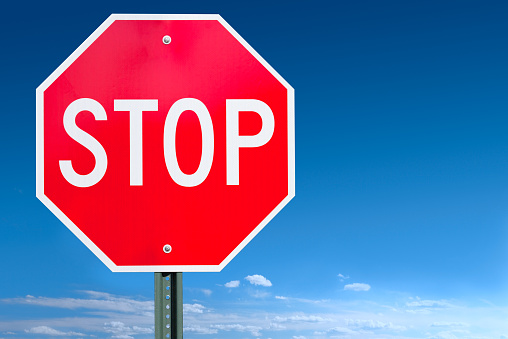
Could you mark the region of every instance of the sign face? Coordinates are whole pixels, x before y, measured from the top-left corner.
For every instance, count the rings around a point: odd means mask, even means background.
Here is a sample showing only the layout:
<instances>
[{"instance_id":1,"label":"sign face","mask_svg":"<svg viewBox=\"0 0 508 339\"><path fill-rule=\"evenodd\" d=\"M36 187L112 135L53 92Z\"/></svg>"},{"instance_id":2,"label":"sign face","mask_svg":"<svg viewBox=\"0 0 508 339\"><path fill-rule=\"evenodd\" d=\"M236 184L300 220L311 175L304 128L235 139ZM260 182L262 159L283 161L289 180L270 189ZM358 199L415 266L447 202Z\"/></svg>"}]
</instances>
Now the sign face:
<instances>
[{"instance_id":1,"label":"sign face","mask_svg":"<svg viewBox=\"0 0 508 339\"><path fill-rule=\"evenodd\" d=\"M162 272L219 271L293 198L295 189L294 130L294 92L290 85L279 75L218 15L111 15L37 90L37 197L88 247L113 271Z\"/></svg>"}]
</instances>

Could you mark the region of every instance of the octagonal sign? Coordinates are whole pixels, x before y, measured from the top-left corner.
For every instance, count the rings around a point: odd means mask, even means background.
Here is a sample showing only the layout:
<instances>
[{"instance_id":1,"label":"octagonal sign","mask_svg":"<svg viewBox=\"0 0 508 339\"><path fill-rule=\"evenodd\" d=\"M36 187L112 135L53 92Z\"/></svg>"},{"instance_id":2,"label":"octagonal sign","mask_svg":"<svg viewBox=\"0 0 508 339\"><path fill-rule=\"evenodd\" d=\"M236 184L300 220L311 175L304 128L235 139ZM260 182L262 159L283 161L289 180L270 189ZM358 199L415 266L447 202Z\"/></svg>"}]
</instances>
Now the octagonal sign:
<instances>
[{"instance_id":1,"label":"octagonal sign","mask_svg":"<svg viewBox=\"0 0 508 339\"><path fill-rule=\"evenodd\" d=\"M290 85L218 15L112 15L59 67L37 88L37 197L89 248L113 271L166 272L202 271L219 271L294 197L294 92Z\"/></svg>"}]
</instances>

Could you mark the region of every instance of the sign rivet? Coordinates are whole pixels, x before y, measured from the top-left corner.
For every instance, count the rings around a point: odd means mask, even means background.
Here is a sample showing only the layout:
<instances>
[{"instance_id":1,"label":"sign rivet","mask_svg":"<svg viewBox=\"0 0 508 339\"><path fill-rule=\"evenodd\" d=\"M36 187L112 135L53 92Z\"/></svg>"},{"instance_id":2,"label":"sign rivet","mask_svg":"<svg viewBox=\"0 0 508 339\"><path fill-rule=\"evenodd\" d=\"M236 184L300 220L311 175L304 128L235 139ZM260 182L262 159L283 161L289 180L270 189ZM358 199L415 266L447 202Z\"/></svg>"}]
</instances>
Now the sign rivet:
<instances>
[{"instance_id":1,"label":"sign rivet","mask_svg":"<svg viewBox=\"0 0 508 339\"><path fill-rule=\"evenodd\" d=\"M171 37L169 35L165 35L162 40L165 45L166 43L166 45L170 43L171 41Z\"/></svg>"},{"instance_id":2,"label":"sign rivet","mask_svg":"<svg viewBox=\"0 0 508 339\"><path fill-rule=\"evenodd\" d=\"M172 249L172 248L169 244L165 244L167 245L164 245L163 250L165 253L170 253Z\"/></svg>"}]
</instances>

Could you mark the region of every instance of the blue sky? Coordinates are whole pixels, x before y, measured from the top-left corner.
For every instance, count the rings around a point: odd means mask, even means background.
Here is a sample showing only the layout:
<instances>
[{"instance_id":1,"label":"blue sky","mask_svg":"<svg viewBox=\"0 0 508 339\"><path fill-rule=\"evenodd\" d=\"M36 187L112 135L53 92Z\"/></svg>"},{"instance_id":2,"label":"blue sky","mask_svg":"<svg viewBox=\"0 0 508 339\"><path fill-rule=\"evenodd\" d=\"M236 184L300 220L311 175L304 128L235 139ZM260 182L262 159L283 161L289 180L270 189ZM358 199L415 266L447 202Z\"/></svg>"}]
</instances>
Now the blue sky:
<instances>
[{"instance_id":1,"label":"blue sky","mask_svg":"<svg viewBox=\"0 0 508 339\"><path fill-rule=\"evenodd\" d=\"M296 198L220 273L184 273L184 337L189 338L508 338L508 114L508 83L507 4L502 1L311 1L258 1L249 4L237 1L143 2L93 0L82 3L57 1L4 4L0 23L3 51L1 57L2 119L0 138L2 144L0 242L0 338L153 338L153 273L111 273L35 196L35 89L112 13L218 13L296 89Z\"/></svg>"}]
</instances>

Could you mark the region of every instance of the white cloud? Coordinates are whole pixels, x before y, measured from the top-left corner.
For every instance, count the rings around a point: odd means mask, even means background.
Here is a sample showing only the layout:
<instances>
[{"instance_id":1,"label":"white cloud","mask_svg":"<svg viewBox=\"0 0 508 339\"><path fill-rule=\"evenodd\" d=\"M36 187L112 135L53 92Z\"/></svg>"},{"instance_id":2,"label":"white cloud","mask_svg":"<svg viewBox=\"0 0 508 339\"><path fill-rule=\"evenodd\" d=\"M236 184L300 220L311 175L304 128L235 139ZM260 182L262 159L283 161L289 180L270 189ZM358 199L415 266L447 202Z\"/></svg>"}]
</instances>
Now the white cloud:
<instances>
[{"instance_id":1,"label":"white cloud","mask_svg":"<svg viewBox=\"0 0 508 339\"><path fill-rule=\"evenodd\" d=\"M270 327L270 329L279 330L286 330L287 328L287 327L279 323L270 323L269 329Z\"/></svg>"},{"instance_id":2,"label":"white cloud","mask_svg":"<svg viewBox=\"0 0 508 339\"><path fill-rule=\"evenodd\" d=\"M319 316L309 315L292 315L294 316L285 317L277 316L273 318L273 321L278 322L322 322L331 321L331 319L324 318Z\"/></svg>"},{"instance_id":3,"label":"white cloud","mask_svg":"<svg viewBox=\"0 0 508 339\"><path fill-rule=\"evenodd\" d=\"M202 289L200 290L204 295L209 296L213 293L212 292L210 289Z\"/></svg>"},{"instance_id":4,"label":"white cloud","mask_svg":"<svg viewBox=\"0 0 508 339\"><path fill-rule=\"evenodd\" d=\"M97 291L87 290L83 290L78 292L86 294L91 298L96 299L113 299L117 298L117 297L109 293Z\"/></svg>"},{"instance_id":5,"label":"white cloud","mask_svg":"<svg viewBox=\"0 0 508 339\"><path fill-rule=\"evenodd\" d=\"M135 326L130 327L119 321L112 321L104 324L104 331L108 333L113 333L113 338L122 339L133 338L132 335L146 334L150 334L154 333L153 328L150 328Z\"/></svg>"},{"instance_id":6,"label":"white cloud","mask_svg":"<svg viewBox=\"0 0 508 339\"><path fill-rule=\"evenodd\" d=\"M292 339L308 339L304 336L293 336Z\"/></svg>"},{"instance_id":7,"label":"white cloud","mask_svg":"<svg viewBox=\"0 0 508 339\"><path fill-rule=\"evenodd\" d=\"M226 325L220 324L216 325L212 325L211 328L212 328L225 331L227 331L250 332L253 336L261 336L260 330L262 330L262 328L257 326L244 325L240 324L228 324Z\"/></svg>"},{"instance_id":8,"label":"white cloud","mask_svg":"<svg viewBox=\"0 0 508 339\"><path fill-rule=\"evenodd\" d=\"M205 311L206 307L200 304L195 303L193 304L183 304L183 312L186 313L202 313Z\"/></svg>"},{"instance_id":9,"label":"white cloud","mask_svg":"<svg viewBox=\"0 0 508 339\"><path fill-rule=\"evenodd\" d=\"M464 331L460 330L462 331L446 331L440 332L435 335L429 337L429 339L452 339L463 338L465 334L466 336L467 334L468 338L470 333L468 331ZM459 337L456 335L457 333L459 336Z\"/></svg>"},{"instance_id":10,"label":"white cloud","mask_svg":"<svg viewBox=\"0 0 508 339\"><path fill-rule=\"evenodd\" d=\"M40 334L52 336L86 336L85 334L76 332L63 332L47 326L37 326L24 331L27 333L34 334Z\"/></svg>"},{"instance_id":11,"label":"white cloud","mask_svg":"<svg viewBox=\"0 0 508 339\"><path fill-rule=\"evenodd\" d=\"M428 308L450 308L454 306L446 300L420 300L419 297L417 301L415 301L406 303L406 306L410 307L414 307L421 308L419 307Z\"/></svg>"},{"instance_id":12,"label":"white cloud","mask_svg":"<svg viewBox=\"0 0 508 339\"><path fill-rule=\"evenodd\" d=\"M458 300L411 298L401 301L401 293L392 299L383 299L383 305L374 301L378 296L371 293L349 300L338 299L325 301L295 298L288 296L273 296L263 301L263 309L249 296L239 300L229 292L219 298L207 299L206 308L200 301L184 304L185 318L185 330L188 335L202 338L225 337L228 331L230 336L241 338L261 336L266 339L270 336L289 338L296 337L347 337L356 338L375 337L374 331L384 338L401 336L400 331L411 330L415 337L432 338L499 338L502 333L506 334L506 318L502 315L508 313L508 307L482 304L473 307L471 300ZM0 307L9 308L10 304L16 303L28 310L35 309L38 314L48 314L47 318L20 317L17 313L0 320L0 337L7 337L6 332L14 333L18 337L61 338L79 336L121 339L127 339L153 336L153 301L146 301L99 292L87 291L84 298L52 298L28 296L22 298L0 299ZM45 312L43 307L68 309L72 310L66 318L51 317L52 312ZM266 292L272 289L250 287L249 293L258 289ZM196 293L200 293L201 289L195 288ZM417 317L407 312L418 313ZM359 294L352 293L349 298Z\"/></svg>"},{"instance_id":13,"label":"white cloud","mask_svg":"<svg viewBox=\"0 0 508 339\"><path fill-rule=\"evenodd\" d=\"M251 297L261 299L269 297L271 294L268 292L267 291L253 290L254 291L249 291L249 294Z\"/></svg>"},{"instance_id":14,"label":"white cloud","mask_svg":"<svg viewBox=\"0 0 508 339\"><path fill-rule=\"evenodd\" d=\"M80 309L80 308L97 310L116 311L130 313L139 313L147 311L153 311L153 301L140 301L125 297L115 296L107 293L90 291L83 291L87 294L92 297L87 299L79 298L60 298L36 297L29 295L23 298L2 299L1 301L5 303L16 304L21 304L59 308L68 309Z\"/></svg>"},{"instance_id":15,"label":"white cloud","mask_svg":"<svg viewBox=\"0 0 508 339\"><path fill-rule=\"evenodd\" d=\"M310 299L298 298L282 296L275 296L275 299L282 300L290 301L294 301L303 303L318 304L323 303L331 301L327 299L322 299L318 300Z\"/></svg>"},{"instance_id":16,"label":"white cloud","mask_svg":"<svg viewBox=\"0 0 508 339\"><path fill-rule=\"evenodd\" d=\"M58 308L72 311L72 317L57 317L51 316L33 319L27 318L12 318L7 321L0 320L0 330L23 331L41 336L45 334L51 337L94 336L100 334L108 333L110 337L118 339L132 338L137 335L145 335L153 332L153 300L145 301L127 297L113 295L108 293L91 291L79 291L88 297L82 298L56 298L27 296L16 298L0 299L0 306L14 304L26 307L30 309L41 308ZM48 313L38 309L37 313L44 314ZM71 312L64 312L70 314Z\"/></svg>"},{"instance_id":17,"label":"white cloud","mask_svg":"<svg viewBox=\"0 0 508 339\"><path fill-rule=\"evenodd\" d=\"M269 280L264 277L260 275L250 275L244 278L249 281L251 284L255 285L259 285L263 286L268 287L272 286L272 284Z\"/></svg>"},{"instance_id":18,"label":"white cloud","mask_svg":"<svg viewBox=\"0 0 508 339\"><path fill-rule=\"evenodd\" d=\"M344 286L344 290L353 291L369 291L371 287L369 284L361 283L351 283L353 284L348 284Z\"/></svg>"},{"instance_id":19,"label":"white cloud","mask_svg":"<svg viewBox=\"0 0 508 339\"><path fill-rule=\"evenodd\" d=\"M439 322L435 322L430 325L432 327L469 327L469 324L462 322L451 322L437 321Z\"/></svg>"},{"instance_id":20,"label":"white cloud","mask_svg":"<svg viewBox=\"0 0 508 339\"><path fill-rule=\"evenodd\" d=\"M346 335L355 334L356 332L348 328L340 327L335 327L325 331L330 334L331 334Z\"/></svg>"},{"instance_id":21,"label":"white cloud","mask_svg":"<svg viewBox=\"0 0 508 339\"><path fill-rule=\"evenodd\" d=\"M407 329L403 326L394 325L390 322L387 323L375 320L351 319L346 319L346 323L348 327L357 330L375 330L386 329L400 331Z\"/></svg>"},{"instance_id":22,"label":"white cloud","mask_svg":"<svg viewBox=\"0 0 508 339\"><path fill-rule=\"evenodd\" d=\"M240 281L238 280L233 280L235 281L231 281L225 284L224 286L228 288L235 288L239 287L240 283Z\"/></svg>"},{"instance_id":23,"label":"white cloud","mask_svg":"<svg viewBox=\"0 0 508 339\"><path fill-rule=\"evenodd\" d=\"M207 327L195 326L186 326L185 328L184 326L183 332L191 332L199 334L217 334L218 332L218 330L216 329L212 329Z\"/></svg>"},{"instance_id":24,"label":"white cloud","mask_svg":"<svg viewBox=\"0 0 508 339\"><path fill-rule=\"evenodd\" d=\"M345 275L339 273L338 276L341 282L350 278L349 276L345 276Z\"/></svg>"}]
</instances>

